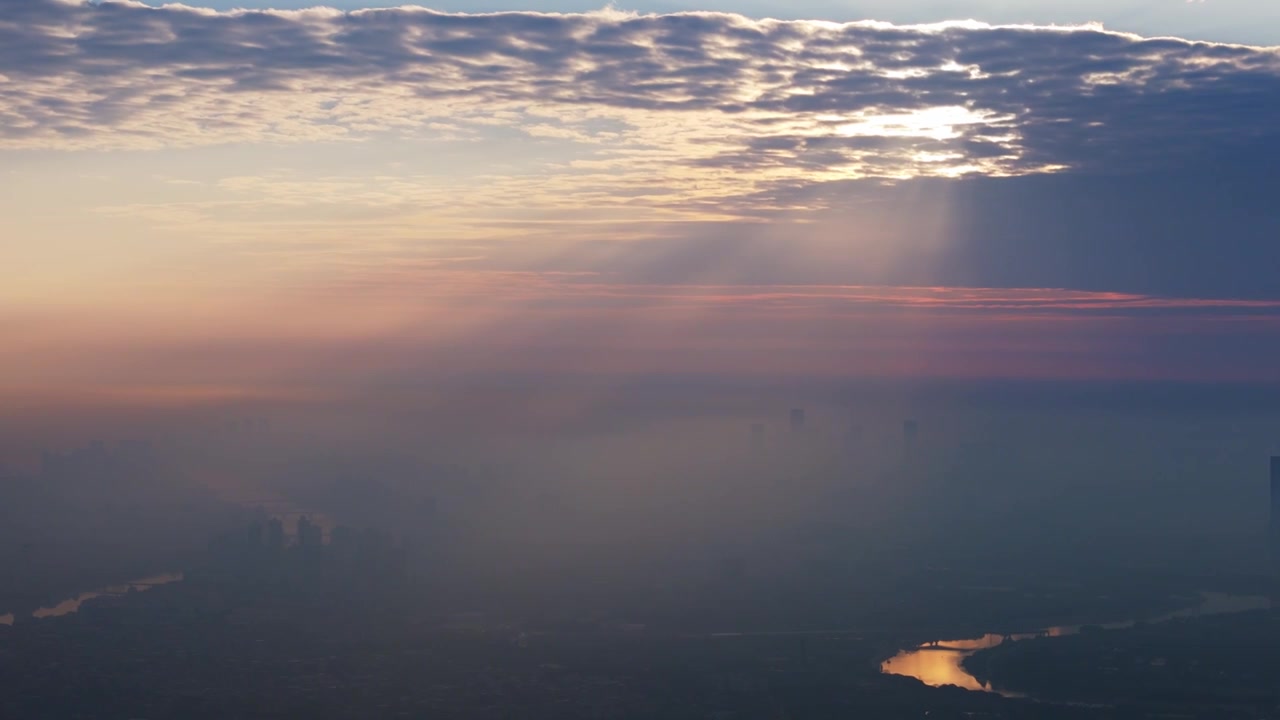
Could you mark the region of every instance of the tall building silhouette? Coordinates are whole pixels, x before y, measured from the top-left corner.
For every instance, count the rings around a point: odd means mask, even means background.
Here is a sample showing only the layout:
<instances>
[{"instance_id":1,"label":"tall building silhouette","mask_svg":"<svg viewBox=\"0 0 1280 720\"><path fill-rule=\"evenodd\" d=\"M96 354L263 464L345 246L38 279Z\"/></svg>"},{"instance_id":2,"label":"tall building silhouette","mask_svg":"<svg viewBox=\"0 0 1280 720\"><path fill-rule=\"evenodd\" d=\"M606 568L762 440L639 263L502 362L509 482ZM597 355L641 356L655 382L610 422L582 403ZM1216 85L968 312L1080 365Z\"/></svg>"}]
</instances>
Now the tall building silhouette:
<instances>
[{"instance_id":1,"label":"tall building silhouette","mask_svg":"<svg viewBox=\"0 0 1280 720\"><path fill-rule=\"evenodd\" d=\"M1270 459L1270 520L1273 527L1280 525L1280 456L1272 456Z\"/></svg>"},{"instance_id":2,"label":"tall building silhouette","mask_svg":"<svg viewBox=\"0 0 1280 720\"><path fill-rule=\"evenodd\" d=\"M1271 456L1270 461L1270 501L1269 524L1269 548L1273 570L1278 580L1280 580L1280 456Z\"/></svg>"},{"instance_id":3,"label":"tall building silhouette","mask_svg":"<svg viewBox=\"0 0 1280 720\"><path fill-rule=\"evenodd\" d=\"M272 517L269 522L267 528L267 547L273 550L281 550L284 546L285 538L283 523L279 517Z\"/></svg>"},{"instance_id":4,"label":"tall building silhouette","mask_svg":"<svg viewBox=\"0 0 1280 720\"><path fill-rule=\"evenodd\" d=\"M801 408L794 408L790 410L790 428L793 433L801 432L804 428L805 422L805 410Z\"/></svg>"},{"instance_id":5,"label":"tall building silhouette","mask_svg":"<svg viewBox=\"0 0 1280 720\"><path fill-rule=\"evenodd\" d=\"M254 520L249 523L247 537L249 548L256 550L263 547L265 538L265 528L260 520Z\"/></svg>"},{"instance_id":6,"label":"tall building silhouette","mask_svg":"<svg viewBox=\"0 0 1280 720\"><path fill-rule=\"evenodd\" d=\"M847 450L852 451L855 444L861 440L862 432L862 428L859 421L859 417L856 411L850 411L849 416L848 425L844 434L844 442Z\"/></svg>"},{"instance_id":7,"label":"tall building silhouette","mask_svg":"<svg viewBox=\"0 0 1280 720\"><path fill-rule=\"evenodd\" d=\"M296 530L298 544L304 548L317 547L323 544L323 531L321 527L313 523L308 516L304 515L298 519Z\"/></svg>"}]
</instances>

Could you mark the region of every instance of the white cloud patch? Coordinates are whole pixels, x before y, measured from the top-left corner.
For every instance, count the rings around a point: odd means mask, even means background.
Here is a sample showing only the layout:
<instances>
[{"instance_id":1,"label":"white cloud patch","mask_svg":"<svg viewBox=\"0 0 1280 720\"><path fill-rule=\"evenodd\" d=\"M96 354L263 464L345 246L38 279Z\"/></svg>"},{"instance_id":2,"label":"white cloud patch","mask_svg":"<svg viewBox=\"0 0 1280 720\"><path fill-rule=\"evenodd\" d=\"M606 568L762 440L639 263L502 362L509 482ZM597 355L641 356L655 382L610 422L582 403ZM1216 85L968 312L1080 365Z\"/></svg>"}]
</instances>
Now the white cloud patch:
<instances>
[{"instance_id":1,"label":"white cloud patch","mask_svg":"<svg viewBox=\"0 0 1280 720\"><path fill-rule=\"evenodd\" d=\"M414 7L346 12L331 10L218 12L175 5L157 8L127 2L77 3L54 0L8 0L0 6L0 148L153 148L227 143L347 140L391 132L464 141L496 127L600 148L597 164L628 169L666 183L715 186L715 176L748 174L760 182L977 173L1013 176L1100 163L1152 163L1204 143L1245 142L1270 132L1280 114L1280 50L1143 38L1089 27L990 26L972 21L925 26L762 20L709 12L643 16L609 10L588 14L447 14Z\"/></svg>"}]
</instances>

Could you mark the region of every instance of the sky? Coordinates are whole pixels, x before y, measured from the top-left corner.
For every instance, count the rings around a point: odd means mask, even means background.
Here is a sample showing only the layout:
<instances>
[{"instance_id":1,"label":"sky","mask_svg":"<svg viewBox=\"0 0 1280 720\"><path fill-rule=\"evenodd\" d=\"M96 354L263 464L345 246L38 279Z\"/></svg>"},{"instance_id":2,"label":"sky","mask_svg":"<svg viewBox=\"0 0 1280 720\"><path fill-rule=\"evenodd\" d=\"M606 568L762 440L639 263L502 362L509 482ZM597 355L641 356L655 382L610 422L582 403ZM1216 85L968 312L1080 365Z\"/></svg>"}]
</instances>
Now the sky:
<instances>
[{"instance_id":1,"label":"sky","mask_svg":"<svg viewBox=\"0 0 1280 720\"><path fill-rule=\"evenodd\" d=\"M462 4L387 9L193 6L10 0L0 4L0 261L0 394L33 398L86 392L161 403L456 381L460 378L698 376L769 379L1010 379L1280 383L1280 207L1272 198L1280 141L1280 17L1274 4L1238 1L837 3Z\"/></svg>"},{"instance_id":2,"label":"sky","mask_svg":"<svg viewBox=\"0 0 1280 720\"><path fill-rule=\"evenodd\" d=\"M1110 29L1152 36L1171 36L1205 41L1263 45L1280 45L1280 5L1254 0L1079 0L1070 3L1039 0L802 0L787 2L771 0L632 0L607 4L621 10L645 13L666 13L690 11L732 12L755 18L767 18L840 21L875 20L906 24L937 22L941 20L975 19L1002 24L1076 25L1097 22ZM429 6L441 11L475 13L509 11L588 12L604 7L607 3L582 0L443 0ZM254 3L237 0L214 0L202 4L222 10L241 8L304 8L322 4L311 0L262 0ZM356 0L342 0L327 4L342 9L398 6L395 2L373 3Z\"/></svg>"}]
</instances>

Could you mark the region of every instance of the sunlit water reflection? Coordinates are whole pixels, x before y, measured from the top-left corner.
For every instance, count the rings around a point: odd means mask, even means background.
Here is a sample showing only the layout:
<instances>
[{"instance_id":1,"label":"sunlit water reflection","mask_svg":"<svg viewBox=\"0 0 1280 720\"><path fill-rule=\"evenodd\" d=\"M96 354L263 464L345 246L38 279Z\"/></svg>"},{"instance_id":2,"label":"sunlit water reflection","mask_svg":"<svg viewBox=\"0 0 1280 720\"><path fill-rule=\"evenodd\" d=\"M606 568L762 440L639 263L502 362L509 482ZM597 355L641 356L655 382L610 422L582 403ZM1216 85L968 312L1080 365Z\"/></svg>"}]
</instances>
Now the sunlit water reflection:
<instances>
[{"instance_id":1,"label":"sunlit water reflection","mask_svg":"<svg viewBox=\"0 0 1280 720\"><path fill-rule=\"evenodd\" d=\"M1020 697L1017 693L1001 690L983 683L964 669L962 664L965 658L979 650L996 646L1008 639L1020 640L1043 636L1055 637L1076 634L1084 625L1050 627L1034 633L1021 633L1009 635L987 634L979 638L931 641L915 648L902 651L882 663L881 671L885 673L913 677L928 685L937 687L951 685L970 690L998 693L1007 697ZM1235 596L1219 593L1203 593L1201 602L1193 607L1152 618L1147 622L1160 622L1182 617L1239 612L1269 607L1269 599L1257 596ZM1135 625L1136 619L1122 622L1104 624L1100 627L1114 629Z\"/></svg>"},{"instance_id":2,"label":"sunlit water reflection","mask_svg":"<svg viewBox=\"0 0 1280 720\"><path fill-rule=\"evenodd\" d=\"M131 591L140 592L157 586L183 580L183 574L179 572L156 575L83 593L50 606L38 608L30 616L37 619L62 616L78 611L84 602L105 595L122 595ZM12 625L16 619L13 613L0 616L0 624Z\"/></svg>"}]
</instances>

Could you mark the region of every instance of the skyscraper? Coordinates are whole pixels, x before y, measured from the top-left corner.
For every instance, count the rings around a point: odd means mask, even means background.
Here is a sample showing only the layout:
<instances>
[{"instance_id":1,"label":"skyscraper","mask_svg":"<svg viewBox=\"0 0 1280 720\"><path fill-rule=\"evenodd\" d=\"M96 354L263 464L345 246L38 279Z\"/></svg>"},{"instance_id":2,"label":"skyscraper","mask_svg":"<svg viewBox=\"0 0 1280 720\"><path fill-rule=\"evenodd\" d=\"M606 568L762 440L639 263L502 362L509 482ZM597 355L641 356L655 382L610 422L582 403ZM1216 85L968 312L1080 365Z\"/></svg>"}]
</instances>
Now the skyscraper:
<instances>
[{"instance_id":1,"label":"skyscraper","mask_svg":"<svg viewBox=\"0 0 1280 720\"><path fill-rule=\"evenodd\" d=\"M249 523L247 538L250 549L257 550L263 547L265 536L265 529L263 523L258 520L254 520Z\"/></svg>"},{"instance_id":2,"label":"skyscraper","mask_svg":"<svg viewBox=\"0 0 1280 720\"><path fill-rule=\"evenodd\" d=\"M1270 459L1270 519L1273 529L1280 525L1280 456L1272 456Z\"/></svg>"},{"instance_id":3,"label":"skyscraper","mask_svg":"<svg viewBox=\"0 0 1280 720\"><path fill-rule=\"evenodd\" d=\"M801 432L804 428L805 422L805 410L801 408L794 408L790 410L790 428L793 433Z\"/></svg>"},{"instance_id":4,"label":"skyscraper","mask_svg":"<svg viewBox=\"0 0 1280 720\"><path fill-rule=\"evenodd\" d=\"M913 419L906 419L903 424L903 444L904 459L910 460L914 454L919 429L918 422Z\"/></svg>"},{"instance_id":5,"label":"skyscraper","mask_svg":"<svg viewBox=\"0 0 1280 720\"><path fill-rule=\"evenodd\" d=\"M313 523L308 516L304 515L298 519L297 523L296 532L299 545L305 548L318 547L323 544L323 531L321 527Z\"/></svg>"},{"instance_id":6,"label":"skyscraper","mask_svg":"<svg viewBox=\"0 0 1280 720\"><path fill-rule=\"evenodd\" d=\"M267 532L267 547L273 550L279 550L283 548L284 544L284 530L282 520L278 517L272 517L268 523Z\"/></svg>"},{"instance_id":7,"label":"skyscraper","mask_svg":"<svg viewBox=\"0 0 1280 720\"><path fill-rule=\"evenodd\" d=\"M848 417L848 424L844 433L844 439L847 444L855 443L861 439L862 433L862 427L860 422L860 418L856 410L850 410Z\"/></svg>"},{"instance_id":8,"label":"skyscraper","mask_svg":"<svg viewBox=\"0 0 1280 720\"><path fill-rule=\"evenodd\" d=\"M1270 549L1273 566L1278 573L1280 573L1280 456L1271 456L1270 461L1270 500L1269 529Z\"/></svg>"},{"instance_id":9,"label":"skyscraper","mask_svg":"<svg viewBox=\"0 0 1280 720\"><path fill-rule=\"evenodd\" d=\"M851 411L849 415L849 424L844 433L843 439L841 443L847 459L852 460L859 454L862 430L857 413Z\"/></svg>"}]
</instances>

